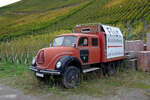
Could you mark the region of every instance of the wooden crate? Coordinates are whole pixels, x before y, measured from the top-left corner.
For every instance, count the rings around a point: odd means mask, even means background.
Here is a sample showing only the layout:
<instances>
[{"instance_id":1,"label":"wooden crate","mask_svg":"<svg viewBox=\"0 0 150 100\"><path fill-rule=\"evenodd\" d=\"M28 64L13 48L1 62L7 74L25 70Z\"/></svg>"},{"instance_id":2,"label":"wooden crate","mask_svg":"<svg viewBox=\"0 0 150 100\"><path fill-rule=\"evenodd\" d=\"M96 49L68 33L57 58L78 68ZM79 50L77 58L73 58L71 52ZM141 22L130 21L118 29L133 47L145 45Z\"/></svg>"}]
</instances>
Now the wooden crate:
<instances>
[{"instance_id":1,"label":"wooden crate","mask_svg":"<svg viewBox=\"0 0 150 100\"><path fill-rule=\"evenodd\" d=\"M139 51L137 54L137 59L138 69L144 71L150 71L150 51Z\"/></svg>"},{"instance_id":2,"label":"wooden crate","mask_svg":"<svg viewBox=\"0 0 150 100\"><path fill-rule=\"evenodd\" d=\"M131 41L126 41L125 44L125 51L136 51L136 52L140 51L144 51L144 42L141 40L135 40Z\"/></svg>"}]
</instances>

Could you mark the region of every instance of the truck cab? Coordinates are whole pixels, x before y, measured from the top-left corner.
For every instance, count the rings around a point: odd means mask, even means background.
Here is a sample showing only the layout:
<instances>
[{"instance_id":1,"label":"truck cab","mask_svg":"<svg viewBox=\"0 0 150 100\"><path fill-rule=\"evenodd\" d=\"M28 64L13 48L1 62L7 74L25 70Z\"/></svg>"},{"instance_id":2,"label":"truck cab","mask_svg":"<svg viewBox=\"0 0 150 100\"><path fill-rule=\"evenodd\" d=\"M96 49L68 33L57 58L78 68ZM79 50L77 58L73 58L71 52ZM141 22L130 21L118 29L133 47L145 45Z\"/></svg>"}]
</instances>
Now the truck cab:
<instances>
[{"instance_id":1,"label":"truck cab","mask_svg":"<svg viewBox=\"0 0 150 100\"><path fill-rule=\"evenodd\" d=\"M32 62L32 66L30 66L30 69L35 72L35 76L43 78L47 75L58 75L62 77L62 81L63 85L67 88L73 88L79 84L80 82L80 74L85 73L92 71L99 70L97 69L103 68L104 72L108 72L108 67L105 66L115 66L113 65L109 65L110 62L115 62L124 59L124 55L118 56L108 59L107 56L107 42L106 33L103 28L99 31L92 32L91 30L96 30L95 27L102 28L101 26L94 26L96 27L87 25L88 26L76 26L74 32L75 30L75 33L71 33L59 35L55 38L51 47L41 49L33 60ZM120 48L116 45L116 49ZM110 71L114 70L111 67ZM123 40L121 40L122 44ZM119 45L122 46L124 45ZM122 48L124 47L119 47Z\"/></svg>"}]
</instances>

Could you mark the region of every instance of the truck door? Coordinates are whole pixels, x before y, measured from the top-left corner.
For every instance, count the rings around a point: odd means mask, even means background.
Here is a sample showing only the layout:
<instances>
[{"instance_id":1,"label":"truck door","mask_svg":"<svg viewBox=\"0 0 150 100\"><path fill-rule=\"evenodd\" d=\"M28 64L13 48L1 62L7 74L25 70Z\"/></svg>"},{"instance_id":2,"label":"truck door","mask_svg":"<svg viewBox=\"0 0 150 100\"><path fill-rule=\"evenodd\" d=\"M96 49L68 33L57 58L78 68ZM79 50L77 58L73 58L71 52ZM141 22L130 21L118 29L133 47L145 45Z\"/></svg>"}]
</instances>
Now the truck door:
<instances>
[{"instance_id":1,"label":"truck door","mask_svg":"<svg viewBox=\"0 0 150 100\"><path fill-rule=\"evenodd\" d=\"M100 59L100 46L98 45L100 45L98 40L100 40L96 37L91 37L90 41L91 40L90 54L91 59L91 63L95 64L93 63L99 63Z\"/></svg>"},{"instance_id":2,"label":"truck door","mask_svg":"<svg viewBox=\"0 0 150 100\"><path fill-rule=\"evenodd\" d=\"M89 44L88 46L89 41L88 37L80 37L78 44L78 46L80 54L80 58L83 63L84 64L88 64L89 62Z\"/></svg>"}]
</instances>

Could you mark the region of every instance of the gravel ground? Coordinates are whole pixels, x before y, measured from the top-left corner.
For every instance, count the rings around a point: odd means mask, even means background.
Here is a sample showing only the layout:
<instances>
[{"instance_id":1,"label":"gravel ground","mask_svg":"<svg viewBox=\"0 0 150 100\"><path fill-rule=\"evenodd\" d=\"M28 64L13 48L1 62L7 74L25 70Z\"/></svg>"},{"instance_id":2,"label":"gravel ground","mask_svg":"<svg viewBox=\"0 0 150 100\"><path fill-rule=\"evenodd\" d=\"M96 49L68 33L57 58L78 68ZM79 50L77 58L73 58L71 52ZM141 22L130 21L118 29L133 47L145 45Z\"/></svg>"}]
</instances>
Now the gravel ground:
<instances>
[{"instance_id":1,"label":"gravel ground","mask_svg":"<svg viewBox=\"0 0 150 100\"><path fill-rule=\"evenodd\" d=\"M136 89L122 88L118 88L114 94L113 92L113 95L106 96L100 97L96 97L94 98L90 96L82 95L70 95L66 97L61 97L53 94L49 94L41 96L34 96L27 94L29 95L25 95L22 91L8 87L9 86L0 85L0 100L150 100L150 88L149 90L147 89Z\"/></svg>"}]
</instances>

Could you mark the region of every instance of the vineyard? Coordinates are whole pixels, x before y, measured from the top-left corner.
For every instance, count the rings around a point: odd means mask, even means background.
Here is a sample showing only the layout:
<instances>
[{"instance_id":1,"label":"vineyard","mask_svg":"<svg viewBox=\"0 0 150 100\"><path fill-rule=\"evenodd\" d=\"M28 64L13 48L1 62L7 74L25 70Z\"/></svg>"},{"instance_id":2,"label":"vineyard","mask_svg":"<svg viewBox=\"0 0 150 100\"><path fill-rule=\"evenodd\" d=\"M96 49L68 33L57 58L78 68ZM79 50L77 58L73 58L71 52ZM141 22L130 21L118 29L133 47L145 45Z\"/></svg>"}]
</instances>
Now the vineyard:
<instances>
[{"instance_id":1,"label":"vineyard","mask_svg":"<svg viewBox=\"0 0 150 100\"><path fill-rule=\"evenodd\" d=\"M0 10L0 32L0 41L6 40L10 40L12 38L26 35L37 34L37 31L44 28L45 27L49 27L49 25L54 23L62 19L69 14L72 13L77 12L75 11L82 8L80 7L85 7L83 6L87 4L87 2L84 3L84 0L62 0L58 2L55 2L55 0L47 0L43 2L41 1L43 0L31 0L25 1L26 0L22 1L13 6L12 4L10 7L2 8Z\"/></svg>"},{"instance_id":2,"label":"vineyard","mask_svg":"<svg viewBox=\"0 0 150 100\"><path fill-rule=\"evenodd\" d=\"M72 32L68 30L61 30L61 31L49 34L33 36L30 36L25 38L14 40L15 41L5 42L1 43L0 48L0 58L1 56L0 60L4 61L2 62L7 62L21 64L27 64L31 63L33 57L37 54L38 50L43 48L44 47L48 47L50 42L52 42L53 38L57 35L55 34L59 35L57 34Z\"/></svg>"},{"instance_id":3,"label":"vineyard","mask_svg":"<svg viewBox=\"0 0 150 100\"><path fill-rule=\"evenodd\" d=\"M150 31L150 0L60 0L56 2L55 0L45 0L44 2L41 0L22 0L22 1L4 8L0 8L0 42L1 40L0 47L0 60L5 62L16 63L27 64L31 63L31 59L35 56L39 49L49 46L49 42L53 40L54 37L58 34L71 32L72 28L77 24L88 23L95 23L99 22L115 26L120 27L127 39L144 39L145 33Z\"/></svg>"},{"instance_id":4,"label":"vineyard","mask_svg":"<svg viewBox=\"0 0 150 100\"><path fill-rule=\"evenodd\" d=\"M133 34L133 38L140 39L143 31L150 31L148 28L150 23L150 4L149 0L110 0L102 0L101 2L98 0L94 0L94 2L86 8L80 11L68 18L57 23L57 25L52 25L56 28L55 30L61 29L60 28L61 25L63 28L64 29L69 29L73 28L74 25L81 23L93 23L100 22L105 24L109 24L111 25L120 27L125 34L124 35L128 37L128 35L130 40L129 32ZM120 3L115 5L110 5L113 3L118 1L120 1ZM73 19L75 20L72 20Z\"/></svg>"}]
</instances>

